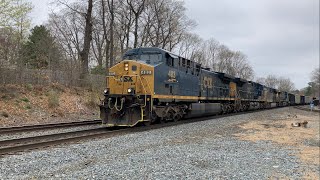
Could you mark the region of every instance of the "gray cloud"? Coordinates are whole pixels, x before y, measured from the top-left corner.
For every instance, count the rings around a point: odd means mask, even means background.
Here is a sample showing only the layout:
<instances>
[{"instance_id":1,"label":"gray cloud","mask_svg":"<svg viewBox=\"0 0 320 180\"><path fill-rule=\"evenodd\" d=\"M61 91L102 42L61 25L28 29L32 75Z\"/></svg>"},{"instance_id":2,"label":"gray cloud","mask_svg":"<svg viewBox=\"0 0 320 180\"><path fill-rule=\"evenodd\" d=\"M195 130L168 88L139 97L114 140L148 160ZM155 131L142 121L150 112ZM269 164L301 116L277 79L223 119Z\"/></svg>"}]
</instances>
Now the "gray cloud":
<instances>
[{"instance_id":1,"label":"gray cloud","mask_svg":"<svg viewBox=\"0 0 320 180\"><path fill-rule=\"evenodd\" d=\"M242 51L248 55L249 59L255 70L257 76L265 76L269 74L273 74L281 76L290 77L295 84L297 88L305 87L309 81L310 73L314 68L319 66L319 2L316 0L303 1L299 0L258 0L246 0L240 1L226 0L222 1L214 0L185 0L186 6L188 10L187 13L191 18L197 21L198 25L194 32L195 32L205 39L213 37L233 49Z\"/></svg>"}]
</instances>

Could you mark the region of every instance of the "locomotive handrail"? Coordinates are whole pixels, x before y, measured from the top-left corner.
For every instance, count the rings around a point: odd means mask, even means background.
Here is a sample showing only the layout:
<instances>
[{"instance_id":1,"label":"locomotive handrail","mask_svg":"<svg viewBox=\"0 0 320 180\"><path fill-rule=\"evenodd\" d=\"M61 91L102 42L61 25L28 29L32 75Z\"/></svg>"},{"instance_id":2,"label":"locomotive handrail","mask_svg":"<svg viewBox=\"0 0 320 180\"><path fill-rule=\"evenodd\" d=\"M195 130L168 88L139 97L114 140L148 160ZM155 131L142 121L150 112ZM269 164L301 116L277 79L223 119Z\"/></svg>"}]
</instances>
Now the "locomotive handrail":
<instances>
[{"instance_id":1,"label":"locomotive handrail","mask_svg":"<svg viewBox=\"0 0 320 180\"><path fill-rule=\"evenodd\" d=\"M118 105L117 100L119 98L116 98L115 105L114 106L117 111L121 111L123 107L123 104L125 100L122 98L121 99L121 103L120 108L117 107L117 103Z\"/></svg>"},{"instance_id":2,"label":"locomotive handrail","mask_svg":"<svg viewBox=\"0 0 320 180\"><path fill-rule=\"evenodd\" d=\"M111 109L111 110L115 108L113 107L111 108L111 104L110 106L111 102L111 98L109 98L108 101L108 105L109 109Z\"/></svg>"},{"instance_id":3,"label":"locomotive handrail","mask_svg":"<svg viewBox=\"0 0 320 180\"><path fill-rule=\"evenodd\" d=\"M146 107L146 101L147 95L146 94L147 92L144 86L144 84L141 78L141 76L138 76L139 78L145 93L144 94L145 98L143 99L145 99L145 103L143 107Z\"/></svg>"}]
</instances>

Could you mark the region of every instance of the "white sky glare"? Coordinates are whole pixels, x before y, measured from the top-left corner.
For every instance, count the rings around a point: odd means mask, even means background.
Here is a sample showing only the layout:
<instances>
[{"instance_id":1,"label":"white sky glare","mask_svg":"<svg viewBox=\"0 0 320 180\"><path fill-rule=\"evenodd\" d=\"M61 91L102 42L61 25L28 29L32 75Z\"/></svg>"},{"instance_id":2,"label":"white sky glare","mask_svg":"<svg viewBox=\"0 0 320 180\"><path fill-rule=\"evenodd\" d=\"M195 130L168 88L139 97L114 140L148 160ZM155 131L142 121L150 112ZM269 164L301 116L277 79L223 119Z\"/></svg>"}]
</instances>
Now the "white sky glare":
<instances>
[{"instance_id":1,"label":"white sky glare","mask_svg":"<svg viewBox=\"0 0 320 180\"><path fill-rule=\"evenodd\" d=\"M246 54L250 62L254 69L256 77L265 77L270 74L287 77L291 79L295 84L296 88L300 89L307 86L307 84L310 80L310 75L312 70L319 66L319 0L244 0L240 1L230 0L184 0L187 11L187 16L196 21L198 25L193 31L205 39L213 38L226 45L233 50L239 50ZM48 17L49 9L49 3L53 0L28 0L34 4L34 9L31 15L34 25L45 23Z\"/></svg>"}]
</instances>

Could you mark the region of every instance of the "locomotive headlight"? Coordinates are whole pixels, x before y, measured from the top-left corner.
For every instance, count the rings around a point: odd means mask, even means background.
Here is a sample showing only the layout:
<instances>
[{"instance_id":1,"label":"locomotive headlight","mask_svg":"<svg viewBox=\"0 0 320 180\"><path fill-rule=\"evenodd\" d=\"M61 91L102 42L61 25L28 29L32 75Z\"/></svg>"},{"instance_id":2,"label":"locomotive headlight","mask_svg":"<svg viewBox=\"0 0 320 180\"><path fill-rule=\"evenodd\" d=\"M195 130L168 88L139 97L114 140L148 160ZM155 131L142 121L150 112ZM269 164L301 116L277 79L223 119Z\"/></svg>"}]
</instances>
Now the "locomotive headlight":
<instances>
[{"instance_id":1,"label":"locomotive headlight","mask_svg":"<svg viewBox=\"0 0 320 180\"><path fill-rule=\"evenodd\" d=\"M127 71L129 70L129 64L126 63L125 66L124 70L125 68L125 71Z\"/></svg>"},{"instance_id":2,"label":"locomotive headlight","mask_svg":"<svg viewBox=\"0 0 320 180\"><path fill-rule=\"evenodd\" d=\"M105 89L104 92L105 97L106 96L109 95L109 89Z\"/></svg>"},{"instance_id":3,"label":"locomotive headlight","mask_svg":"<svg viewBox=\"0 0 320 180\"><path fill-rule=\"evenodd\" d=\"M133 93L133 88L128 88L127 91L129 93Z\"/></svg>"}]
</instances>

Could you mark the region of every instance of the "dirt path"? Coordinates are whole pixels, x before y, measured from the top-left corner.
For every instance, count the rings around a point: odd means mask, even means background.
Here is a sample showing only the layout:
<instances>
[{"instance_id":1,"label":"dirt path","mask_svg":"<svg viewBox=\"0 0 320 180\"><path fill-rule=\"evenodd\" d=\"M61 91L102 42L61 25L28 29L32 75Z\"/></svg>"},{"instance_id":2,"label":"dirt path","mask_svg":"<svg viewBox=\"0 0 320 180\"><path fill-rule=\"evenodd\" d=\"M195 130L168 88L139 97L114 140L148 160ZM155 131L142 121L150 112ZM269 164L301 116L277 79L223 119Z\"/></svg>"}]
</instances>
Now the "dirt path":
<instances>
[{"instance_id":1,"label":"dirt path","mask_svg":"<svg viewBox=\"0 0 320 180\"><path fill-rule=\"evenodd\" d=\"M296 153L292 155L299 157L300 161L308 167L313 166L319 167L320 146L319 137L320 132L319 127L320 122L319 113L313 112L309 112L295 109L291 107L287 109L289 110L279 114L275 114L268 117L262 117L256 120L240 126L240 127L249 131L235 135L240 139L243 140L258 142L256 141L271 141L278 145L286 147L290 149L294 149ZM301 169L305 179L319 179L319 175L318 172L314 172L311 170L306 171ZM305 128L303 125L299 127L293 127L292 123L301 123L305 121L309 122L308 123Z\"/></svg>"}]
</instances>

